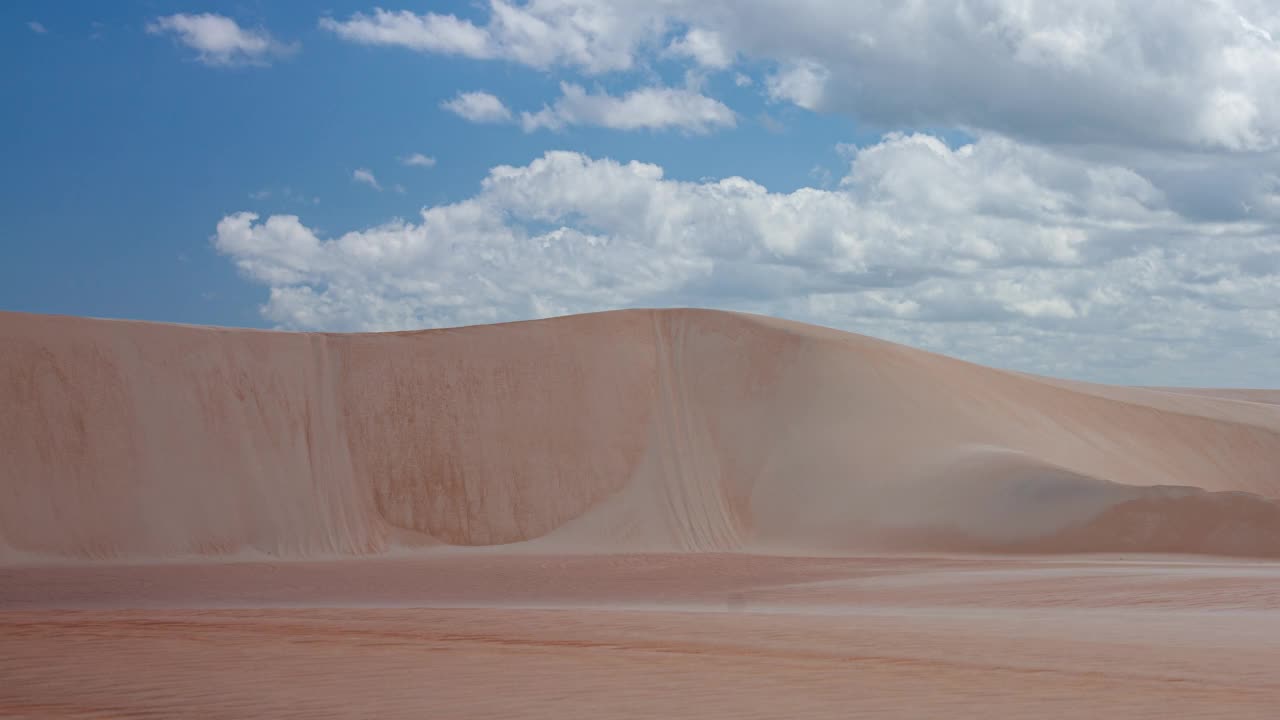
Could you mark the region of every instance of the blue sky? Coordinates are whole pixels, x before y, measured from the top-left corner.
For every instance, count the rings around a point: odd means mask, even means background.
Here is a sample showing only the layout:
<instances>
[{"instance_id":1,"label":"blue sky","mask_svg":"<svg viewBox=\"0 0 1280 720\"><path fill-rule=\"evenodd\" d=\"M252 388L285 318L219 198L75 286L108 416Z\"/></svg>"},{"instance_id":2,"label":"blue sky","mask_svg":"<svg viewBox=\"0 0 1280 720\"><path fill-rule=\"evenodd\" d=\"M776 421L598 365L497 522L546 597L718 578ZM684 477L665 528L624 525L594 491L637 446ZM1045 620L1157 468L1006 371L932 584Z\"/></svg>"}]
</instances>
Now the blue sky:
<instances>
[{"instance_id":1,"label":"blue sky","mask_svg":"<svg viewBox=\"0 0 1280 720\"><path fill-rule=\"evenodd\" d=\"M0 130L11 143L0 182L6 236L14 239L0 268L0 307L10 310L262 327L274 325L257 311L265 292L237 277L234 266L219 257L208 240L219 217L236 210L305 214L309 225L335 233L416 214L423 205L456 201L474 193L490 166L527 163L548 149L570 148L589 154L658 163L675 179L744 175L775 189L790 190L816 181L810 172L816 165L840 172L835 144L860 138L850 119L770 108L755 94L736 87L731 76L714 79L715 91L746 115L770 112L788 125L780 135L751 120L734 131L705 136L616 132L595 127L568 134L528 133L468 122L439 107L463 88L485 88L517 105L537 105L557 91L559 77L518 65L482 65L469 60L351 45L317 28L318 11L277 3L30 3L7 4L3 9L4 94L15 100L0 118ZM174 40L147 34L144 26L158 16L208 12L225 13L247 27L267 27L274 36L303 45L298 53L269 66L208 67ZM403 185L405 192L379 192L352 182L356 168L370 168L382 185ZM474 17L484 15L471 3L420 3L418 7ZM419 152L437 160L431 168L402 166L396 158ZM364 3L326 3L335 18L371 8ZM683 68L668 62L654 69L678 81ZM626 79L605 79L604 86L627 87ZM28 21L40 22L48 33L31 32Z\"/></svg>"},{"instance_id":2,"label":"blue sky","mask_svg":"<svg viewBox=\"0 0 1280 720\"><path fill-rule=\"evenodd\" d=\"M1180 12L1141 4L974 1L907 11L822 0L640 4L605 0L492 1L394 5L233 2L6 3L0 10L5 161L0 172L0 309L301 330L376 330L514 319L633 306L694 305L761 312L859 331L1003 367L1114 382L1273 386L1280 327L1280 162L1280 14L1263 2L1188 3ZM483 91L507 109L494 121L458 114L460 96Z\"/></svg>"}]
</instances>

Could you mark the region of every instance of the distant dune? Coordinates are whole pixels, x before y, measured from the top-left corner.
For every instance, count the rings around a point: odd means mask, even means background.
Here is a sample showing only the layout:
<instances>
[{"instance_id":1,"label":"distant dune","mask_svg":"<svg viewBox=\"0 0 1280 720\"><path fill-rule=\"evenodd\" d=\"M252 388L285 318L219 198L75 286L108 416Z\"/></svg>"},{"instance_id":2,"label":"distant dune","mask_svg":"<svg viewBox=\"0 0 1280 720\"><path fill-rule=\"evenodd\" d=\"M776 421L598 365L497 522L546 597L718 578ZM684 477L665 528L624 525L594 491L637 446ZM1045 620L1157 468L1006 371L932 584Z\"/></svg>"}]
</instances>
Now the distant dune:
<instances>
[{"instance_id":1,"label":"distant dune","mask_svg":"<svg viewBox=\"0 0 1280 720\"><path fill-rule=\"evenodd\" d=\"M582 553L735 551L835 555L873 550L1020 552L1138 551L1280 556L1280 444L1280 392L1113 388L998 371L866 337L750 315L695 310L633 310L491 326L384 334L298 334L2 313L0 326L0 562L20 563L53 558L157 558L258 553L297 558L450 545L512 545L510 550Z\"/></svg>"}]
</instances>

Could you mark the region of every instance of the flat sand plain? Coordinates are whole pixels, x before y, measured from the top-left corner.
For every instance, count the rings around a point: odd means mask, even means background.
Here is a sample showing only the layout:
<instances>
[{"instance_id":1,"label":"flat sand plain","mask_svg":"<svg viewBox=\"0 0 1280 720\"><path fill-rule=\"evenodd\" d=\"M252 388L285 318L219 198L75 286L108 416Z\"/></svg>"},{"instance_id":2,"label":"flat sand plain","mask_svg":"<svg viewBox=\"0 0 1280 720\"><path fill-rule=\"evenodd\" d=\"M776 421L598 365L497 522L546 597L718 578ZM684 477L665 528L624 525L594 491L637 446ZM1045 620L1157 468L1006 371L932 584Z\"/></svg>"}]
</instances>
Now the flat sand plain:
<instances>
[{"instance_id":1,"label":"flat sand plain","mask_svg":"<svg viewBox=\"0 0 1280 720\"><path fill-rule=\"evenodd\" d=\"M413 557L285 563L218 563L28 567L0 570L0 714L6 717L413 718L1152 717L1274 718L1280 703L1280 566L1272 562L1184 556L969 556L907 555L825 558L724 555L541 556L446 550Z\"/></svg>"}]
</instances>

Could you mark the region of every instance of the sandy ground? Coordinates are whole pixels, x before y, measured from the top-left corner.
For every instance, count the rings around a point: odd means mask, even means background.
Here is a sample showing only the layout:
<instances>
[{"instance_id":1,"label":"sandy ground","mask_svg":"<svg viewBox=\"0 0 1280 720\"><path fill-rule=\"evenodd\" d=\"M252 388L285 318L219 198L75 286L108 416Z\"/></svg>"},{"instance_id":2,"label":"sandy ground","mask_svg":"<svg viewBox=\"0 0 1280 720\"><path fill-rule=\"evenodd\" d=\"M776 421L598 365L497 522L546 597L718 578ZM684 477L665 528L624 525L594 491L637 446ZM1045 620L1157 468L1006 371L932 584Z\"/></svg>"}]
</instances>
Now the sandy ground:
<instances>
[{"instance_id":1,"label":"sandy ground","mask_svg":"<svg viewBox=\"0 0 1280 720\"><path fill-rule=\"evenodd\" d=\"M694 310L633 310L490 326L384 334L297 334L0 313L0 715L9 717L694 718L1280 717L1280 395L1275 391L1109 387L998 371L853 334L755 316Z\"/></svg>"},{"instance_id":2,"label":"sandy ground","mask_svg":"<svg viewBox=\"0 0 1280 720\"><path fill-rule=\"evenodd\" d=\"M845 558L791 558L743 555L515 556L483 552L440 552L415 557L316 562L8 568L0 571L0 716L13 717L777 718L782 717L1169 717L1274 718L1280 698L1280 563L1181 556L896 556Z\"/></svg>"}]
</instances>

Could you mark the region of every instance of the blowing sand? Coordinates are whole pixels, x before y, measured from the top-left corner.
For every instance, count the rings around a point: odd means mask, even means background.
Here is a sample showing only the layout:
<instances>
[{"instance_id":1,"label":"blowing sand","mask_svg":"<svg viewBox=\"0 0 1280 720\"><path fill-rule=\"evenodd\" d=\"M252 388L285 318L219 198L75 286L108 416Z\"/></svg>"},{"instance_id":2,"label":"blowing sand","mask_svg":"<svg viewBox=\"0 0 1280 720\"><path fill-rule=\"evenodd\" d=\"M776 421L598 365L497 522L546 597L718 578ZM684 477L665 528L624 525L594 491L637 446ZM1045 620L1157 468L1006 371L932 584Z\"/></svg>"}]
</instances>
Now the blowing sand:
<instances>
[{"instance_id":1,"label":"blowing sand","mask_svg":"<svg viewBox=\"0 0 1280 720\"><path fill-rule=\"evenodd\" d=\"M1280 405L1274 392L1102 387L998 371L851 334L758 317L705 311L633 311L428 332L357 335L275 333L0 313L0 714L31 717L773 717L1138 716L1273 717L1280 700L1280 504Z\"/></svg>"}]
</instances>

